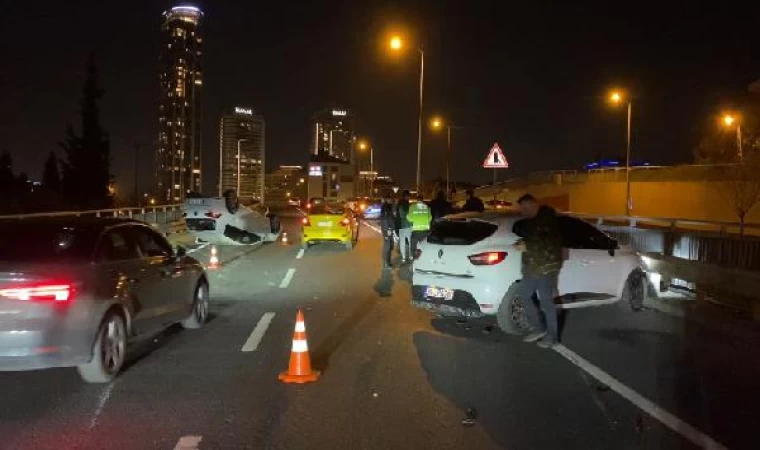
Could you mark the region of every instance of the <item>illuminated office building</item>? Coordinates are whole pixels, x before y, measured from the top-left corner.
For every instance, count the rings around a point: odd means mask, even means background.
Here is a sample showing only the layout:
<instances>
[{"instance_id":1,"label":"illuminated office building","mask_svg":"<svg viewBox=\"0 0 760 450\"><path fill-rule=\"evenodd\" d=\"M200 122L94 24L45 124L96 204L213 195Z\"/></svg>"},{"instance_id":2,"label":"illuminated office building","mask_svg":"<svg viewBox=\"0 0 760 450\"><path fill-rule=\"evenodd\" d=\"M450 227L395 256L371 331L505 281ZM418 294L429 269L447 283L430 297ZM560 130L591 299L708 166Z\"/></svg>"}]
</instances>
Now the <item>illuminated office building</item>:
<instances>
[{"instance_id":1,"label":"illuminated office building","mask_svg":"<svg viewBox=\"0 0 760 450\"><path fill-rule=\"evenodd\" d=\"M176 6L163 13L162 34L163 38L160 59L160 77L161 95L159 103L159 130L156 160L156 195L159 201L166 203L182 202L189 192L202 192L202 152L201 148L202 108L201 98L203 81L202 72L202 47L201 26L203 14L198 8L191 6Z\"/></svg>"},{"instance_id":2,"label":"illuminated office building","mask_svg":"<svg viewBox=\"0 0 760 450\"><path fill-rule=\"evenodd\" d=\"M354 163L354 147L356 140L354 129L354 118L350 110L339 107L333 107L318 112L313 116L311 134L311 155L318 157L328 157L349 163Z\"/></svg>"},{"instance_id":3,"label":"illuminated office building","mask_svg":"<svg viewBox=\"0 0 760 450\"><path fill-rule=\"evenodd\" d=\"M243 203L263 202L265 185L265 122L263 117L255 112L252 108L244 107L235 107L231 113L223 116L220 121L219 176L219 193L220 197L226 190L235 190Z\"/></svg>"}]
</instances>

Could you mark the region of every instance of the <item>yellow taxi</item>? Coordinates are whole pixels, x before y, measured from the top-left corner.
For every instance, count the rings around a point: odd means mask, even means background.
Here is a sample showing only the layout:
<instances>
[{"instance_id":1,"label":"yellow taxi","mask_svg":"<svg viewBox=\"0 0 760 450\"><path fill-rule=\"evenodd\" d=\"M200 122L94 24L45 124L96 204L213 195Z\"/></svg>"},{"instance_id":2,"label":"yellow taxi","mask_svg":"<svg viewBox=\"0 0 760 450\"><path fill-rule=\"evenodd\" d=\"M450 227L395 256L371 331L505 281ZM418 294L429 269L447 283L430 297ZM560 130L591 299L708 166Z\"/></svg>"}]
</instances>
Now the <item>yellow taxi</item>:
<instances>
[{"instance_id":1,"label":"yellow taxi","mask_svg":"<svg viewBox=\"0 0 760 450\"><path fill-rule=\"evenodd\" d=\"M313 244L319 242L335 242L342 243L346 248L350 250L358 240L359 234L359 223L358 219L350 209L338 206L334 206L323 204L317 204L307 210L307 216L302 219L302 247L307 248Z\"/></svg>"}]
</instances>

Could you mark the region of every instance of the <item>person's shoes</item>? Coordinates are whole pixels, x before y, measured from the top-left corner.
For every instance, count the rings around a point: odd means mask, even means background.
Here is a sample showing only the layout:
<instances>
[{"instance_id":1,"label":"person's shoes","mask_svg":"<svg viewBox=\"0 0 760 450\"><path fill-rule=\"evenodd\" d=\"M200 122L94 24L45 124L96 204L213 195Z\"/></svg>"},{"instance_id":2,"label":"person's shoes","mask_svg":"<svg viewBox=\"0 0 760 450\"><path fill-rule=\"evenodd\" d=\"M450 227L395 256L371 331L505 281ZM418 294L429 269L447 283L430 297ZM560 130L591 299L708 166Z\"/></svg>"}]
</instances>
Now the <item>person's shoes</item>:
<instances>
[{"instance_id":1,"label":"person's shoes","mask_svg":"<svg viewBox=\"0 0 760 450\"><path fill-rule=\"evenodd\" d=\"M547 335L547 331L535 331L530 333L523 338L523 342L529 343L537 341L543 338Z\"/></svg>"},{"instance_id":2,"label":"person's shoes","mask_svg":"<svg viewBox=\"0 0 760 450\"><path fill-rule=\"evenodd\" d=\"M536 342L539 347L549 349L555 347L558 343L557 341L552 338L548 336L545 336Z\"/></svg>"}]
</instances>

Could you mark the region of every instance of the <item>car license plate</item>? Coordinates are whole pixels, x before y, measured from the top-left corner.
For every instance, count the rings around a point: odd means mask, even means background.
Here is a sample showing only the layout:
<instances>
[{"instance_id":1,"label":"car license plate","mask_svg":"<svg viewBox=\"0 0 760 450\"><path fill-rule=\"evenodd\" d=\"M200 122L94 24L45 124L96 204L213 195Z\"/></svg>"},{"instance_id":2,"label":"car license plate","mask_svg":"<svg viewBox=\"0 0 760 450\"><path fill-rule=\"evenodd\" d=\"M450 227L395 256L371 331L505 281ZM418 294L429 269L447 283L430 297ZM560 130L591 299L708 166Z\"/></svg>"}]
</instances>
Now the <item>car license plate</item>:
<instances>
[{"instance_id":1,"label":"car license plate","mask_svg":"<svg viewBox=\"0 0 760 450\"><path fill-rule=\"evenodd\" d=\"M332 222L327 221L325 222L320 222L319 221L318 226L323 227L330 227L332 224Z\"/></svg>"},{"instance_id":2,"label":"car license plate","mask_svg":"<svg viewBox=\"0 0 760 450\"><path fill-rule=\"evenodd\" d=\"M454 290L452 289L430 286L426 287L425 296L428 297L441 299L446 300L452 300L454 295Z\"/></svg>"}]
</instances>

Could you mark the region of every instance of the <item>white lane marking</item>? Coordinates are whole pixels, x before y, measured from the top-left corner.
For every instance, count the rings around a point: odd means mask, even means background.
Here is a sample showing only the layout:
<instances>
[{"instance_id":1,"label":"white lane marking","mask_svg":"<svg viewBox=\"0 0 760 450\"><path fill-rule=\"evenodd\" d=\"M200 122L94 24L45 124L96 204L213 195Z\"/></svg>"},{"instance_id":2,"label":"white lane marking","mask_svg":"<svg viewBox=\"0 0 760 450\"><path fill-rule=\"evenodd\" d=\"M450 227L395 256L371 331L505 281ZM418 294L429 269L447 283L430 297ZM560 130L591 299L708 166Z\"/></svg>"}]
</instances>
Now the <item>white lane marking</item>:
<instances>
[{"instance_id":1,"label":"white lane marking","mask_svg":"<svg viewBox=\"0 0 760 450\"><path fill-rule=\"evenodd\" d=\"M701 448L713 450L726 450L728 448L702 432L638 393L569 349L563 345L559 344L553 348L558 353L599 381L608 386L614 391L654 418L658 420L664 425Z\"/></svg>"},{"instance_id":2,"label":"white lane marking","mask_svg":"<svg viewBox=\"0 0 760 450\"><path fill-rule=\"evenodd\" d=\"M379 234L382 234L382 230L366 222L364 222L364 225L368 227Z\"/></svg>"},{"instance_id":3,"label":"white lane marking","mask_svg":"<svg viewBox=\"0 0 760 450\"><path fill-rule=\"evenodd\" d=\"M296 270L297 269L291 268L290 268L281 282L279 286L279 288L287 288L289 285L293 277Z\"/></svg>"},{"instance_id":4,"label":"white lane marking","mask_svg":"<svg viewBox=\"0 0 760 450\"><path fill-rule=\"evenodd\" d=\"M189 254L196 252L209 246L211 244L207 243L204 243L198 247L187 251L188 255Z\"/></svg>"},{"instance_id":5,"label":"white lane marking","mask_svg":"<svg viewBox=\"0 0 760 450\"><path fill-rule=\"evenodd\" d=\"M99 397L99 401L93 417L91 420L89 428L91 430L97 426L99 418L110 396L114 385L113 381L105 387L101 393Z\"/></svg>"},{"instance_id":6,"label":"white lane marking","mask_svg":"<svg viewBox=\"0 0 760 450\"><path fill-rule=\"evenodd\" d=\"M242 352L251 352L256 350L263 337L274 317L276 313L270 312L266 312L260 319L249 337L241 349Z\"/></svg>"},{"instance_id":7,"label":"white lane marking","mask_svg":"<svg viewBox=\"0 0 760 450\"><path fill-rule=\"evenodd\" d=\"M182 436L178 441L173 450L198 450L199 445L202 440L202 436Z\"/></svg>"},{"instance_id":8,"label":"white lane marking","mask_svg":"<svg viewBox=\"0 0 760 450\"><path fill-rule=\"evenodd\" d=\"M296 259L302 259L305 253L305 248L304 250L303 248L299 250L296 256Z\"/></svg>"}]
</instances>

